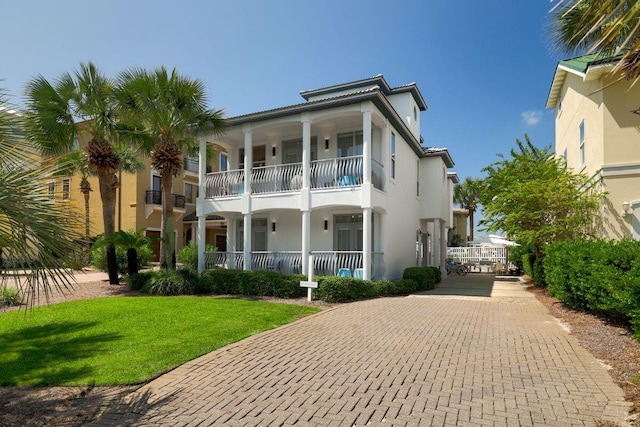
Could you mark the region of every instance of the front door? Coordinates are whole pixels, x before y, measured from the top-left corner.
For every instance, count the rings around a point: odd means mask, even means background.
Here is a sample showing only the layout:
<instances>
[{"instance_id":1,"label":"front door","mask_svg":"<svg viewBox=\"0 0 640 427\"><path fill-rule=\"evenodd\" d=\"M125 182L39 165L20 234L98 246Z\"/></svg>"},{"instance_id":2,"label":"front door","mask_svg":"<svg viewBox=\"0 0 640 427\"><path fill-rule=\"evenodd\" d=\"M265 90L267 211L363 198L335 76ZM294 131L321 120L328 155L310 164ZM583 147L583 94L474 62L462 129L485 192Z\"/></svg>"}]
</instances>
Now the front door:
<instances>
[{"instance_id":1,"label":"front door","mask_svg":"<svg viewBox=\"0 0 640 427\"><path fill-rule=\"evenodd\" d=\"M151 261L155 262L159 262L160 254L160 242L161 232L159 231L147 230L145 235L151 239L151 246L153 253L153 257Z\"/></svg>"}]
</instances>

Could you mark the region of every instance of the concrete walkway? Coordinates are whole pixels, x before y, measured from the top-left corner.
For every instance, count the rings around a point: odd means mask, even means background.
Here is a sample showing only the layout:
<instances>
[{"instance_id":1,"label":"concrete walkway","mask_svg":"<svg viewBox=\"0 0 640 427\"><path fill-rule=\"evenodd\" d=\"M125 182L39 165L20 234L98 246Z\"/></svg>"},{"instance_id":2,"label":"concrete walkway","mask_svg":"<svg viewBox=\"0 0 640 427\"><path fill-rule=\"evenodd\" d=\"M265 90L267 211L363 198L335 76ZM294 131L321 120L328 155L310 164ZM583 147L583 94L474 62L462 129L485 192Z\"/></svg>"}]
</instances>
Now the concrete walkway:
<instances>
[{"instance_id":1,"label":"concrete walkway","mask_svg":"<svg viewBox=\"0 0 640 427\"><path fill-rule=\"evenodd\" d=\"M625 424L629 405L604 368L569 335L535 298L516 282L495 280L494 276L471 274L465 277L451 276L435 290L408 297L386 298L346 304L234 344L187 363L151 382L108 411L95 425L190 425L310 425L541 426L590 426L600 419Z\"/></svg>"}]
</instances>

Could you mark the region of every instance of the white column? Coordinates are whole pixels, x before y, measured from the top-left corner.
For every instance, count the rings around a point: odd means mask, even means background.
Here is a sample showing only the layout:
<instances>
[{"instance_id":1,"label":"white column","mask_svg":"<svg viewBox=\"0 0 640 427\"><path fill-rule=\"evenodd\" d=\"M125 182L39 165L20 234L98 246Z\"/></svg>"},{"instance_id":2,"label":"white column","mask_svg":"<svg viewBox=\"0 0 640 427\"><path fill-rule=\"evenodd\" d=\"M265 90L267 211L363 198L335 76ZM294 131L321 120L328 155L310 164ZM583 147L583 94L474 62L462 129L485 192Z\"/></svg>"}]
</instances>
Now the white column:
<instances>
[{"instance_id":1,"label":"white column","mask_svg":"<svg viewBox=\"0 0 640 427\"><path fill-rule=\"evenodd\" d=\"M244 261L243 270L251 270L251 247L252 241L251 237L252 235L252 231L251 227L252 217L251 213L247 213L249 214L244 214L244 242L243 251Z\"/></svg>"},{"instance_id":2,"label":"white column","mask_svg":"<svg viewBox=\"0 0 640 427\"><path fill-rule=\"evenodd\" d=\"M371 280L371 268L372 264L371 262L372 252L371 248L372 244L372 208L364 208L363 211L363 280Z\"/></svg>"},{"instance_id":3,"label":"white column","mask_svg":"<svg viewBox=\"0 0 640 427\"><path fill-rule=\"evenodd\" d=\"M371 104L368 103L362 106L363 120L363 184L370 184L371 182L372 147L372 129L371 108Z\"/></svg>"},{"instance_id":4,"label":"white column","mask_svg":"<svg viewBox=\"0 0 640 427\"><path fill-rule=\"evenodd\" d=\"M309 274L309 269L308 260L310 252L310 210L302 211L302 250L301 248L302 256L302 274Z\"/></svg>"},{"instance_id":5,"label":"white column","mask_svg":"<svg viewBox=\"0 0 640 427\"><path fill-rule=\"evenodd\" d=\"M198 217L197 242L198 248L198 273L201 274L205 269L206 227L206 214L204 211L204 199L206 195L206 139L201 138L199 142L199 195L197 199L196 210L196 214Z\"/></svg>"},{"instance_id":6,"label":"white column","mask_svg":"<svg viewBox=\"0 0 640 427\"><path fill-rule=\"evenodd\" d=\"M440 220L440 255L441 253L439 267L442 274L442 277L446 277L446 256L447 244L445 224L445 220Z\"/></svg>"},{"instance_id":7,"label":"white column","mask_svg":"<svg viewBox=\"0 0 640 427\"><path fill-rule=\"evenodd\" d=\"M302 221L301 230L302 274L309 274L310 236L310 169L311 131L311 125L308 113L303 113L301 117L303 138L302 139L303 150L302 154L303 176L303 183L301 191L301 205Z\"/></svg>"},{"instance_id":8,"label":"white column","mask_svg":"<svg viewBox=\"0 0 640 427\"><path fill-rule=\"evenodd\" d=\"M251 224L252 220L251 207L251 189L252 157L252 135L249 124L243 128L244 134L244 192L242 196L242 211L244 218L244 244L243 249L244 261L243 270L251 270L251 255L252 231Z\"/></svg>"}]
</instances>

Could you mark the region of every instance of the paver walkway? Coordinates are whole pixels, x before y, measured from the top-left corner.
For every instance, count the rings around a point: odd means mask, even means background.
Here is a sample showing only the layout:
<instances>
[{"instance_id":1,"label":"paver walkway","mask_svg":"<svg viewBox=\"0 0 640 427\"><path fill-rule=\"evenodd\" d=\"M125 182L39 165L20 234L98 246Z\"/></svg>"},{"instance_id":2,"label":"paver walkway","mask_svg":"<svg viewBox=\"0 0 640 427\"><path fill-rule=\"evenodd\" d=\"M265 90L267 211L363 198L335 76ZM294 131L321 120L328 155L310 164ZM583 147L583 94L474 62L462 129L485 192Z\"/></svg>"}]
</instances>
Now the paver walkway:
<instances>
[{"instance_id":1,"label":"paver walkway","mask_svg":"<svg viewBox=\"0 0 640 427\"><path fill-rule=\"evenodd\" d=\"M343 305L226 347L190 362L152 381L105 414L95 425L329 425L522 426L571 426L594 425L595 420L607 420L624 424L629 405L604 368L569 335L535 298L516 282L494 281L492 276L475 274L464 277L452 276L435 290L414 296L371 300Z\"/></svg>"}]
</instances>

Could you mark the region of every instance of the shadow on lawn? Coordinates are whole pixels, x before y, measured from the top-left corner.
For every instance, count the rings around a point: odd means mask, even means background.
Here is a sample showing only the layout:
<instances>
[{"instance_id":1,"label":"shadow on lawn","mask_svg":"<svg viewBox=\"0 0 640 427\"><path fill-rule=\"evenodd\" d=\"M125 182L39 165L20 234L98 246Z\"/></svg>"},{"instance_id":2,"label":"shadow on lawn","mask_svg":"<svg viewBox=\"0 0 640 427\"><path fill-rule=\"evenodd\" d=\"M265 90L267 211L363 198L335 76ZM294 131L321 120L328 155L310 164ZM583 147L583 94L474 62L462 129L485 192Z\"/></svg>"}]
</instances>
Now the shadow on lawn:
<instances>
[{"instance_id":1,"label":"shadow on lawn","mask_svg":"<svg viewBox=\"0 0 640 427\"><path fill-rule=\"evenodd\" d=\"M3 354L0 358L0 385L15 385L20 384L39 385L64 384L88 376L93 370L90 366L86 365L78 367L66 367L64 362L75 362L92 356L101 351L103 343L114 341L122 337L117 334L89 334L86 330L96 325L98 322L57 322L49 324L23 328L17 331L0 336L0 348Z\"/></svg>"}]
</instances>

